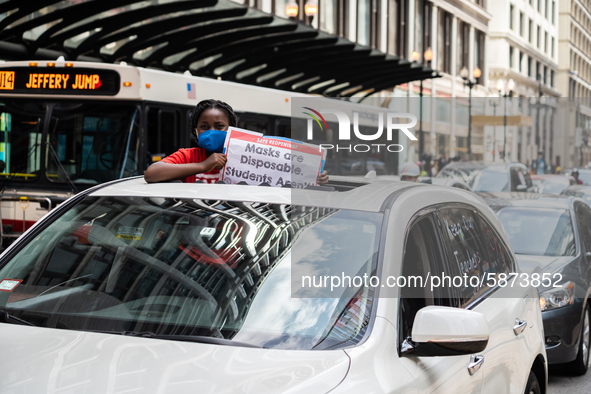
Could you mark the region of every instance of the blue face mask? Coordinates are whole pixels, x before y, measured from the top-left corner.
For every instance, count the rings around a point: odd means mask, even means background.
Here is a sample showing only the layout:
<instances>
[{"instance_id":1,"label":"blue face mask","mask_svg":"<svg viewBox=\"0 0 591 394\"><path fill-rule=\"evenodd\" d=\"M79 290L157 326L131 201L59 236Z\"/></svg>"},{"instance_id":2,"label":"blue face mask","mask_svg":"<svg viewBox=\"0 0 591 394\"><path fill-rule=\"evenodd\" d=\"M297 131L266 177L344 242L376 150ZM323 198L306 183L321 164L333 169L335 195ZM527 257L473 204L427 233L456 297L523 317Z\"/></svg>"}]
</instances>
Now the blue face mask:
<instances>
[{"instance_id":1,"label":"blue face mask","mask_svg":"<svg viewBox=\"0 0 591 394\"><path fill-rule=\"evenodd\" d=\"M198 145L208 151L213 152L221 152L227 135L227 131L219 130L215 130L211 129L213 130L208 130L198 135Z\"/></svg>"}]
</instances>

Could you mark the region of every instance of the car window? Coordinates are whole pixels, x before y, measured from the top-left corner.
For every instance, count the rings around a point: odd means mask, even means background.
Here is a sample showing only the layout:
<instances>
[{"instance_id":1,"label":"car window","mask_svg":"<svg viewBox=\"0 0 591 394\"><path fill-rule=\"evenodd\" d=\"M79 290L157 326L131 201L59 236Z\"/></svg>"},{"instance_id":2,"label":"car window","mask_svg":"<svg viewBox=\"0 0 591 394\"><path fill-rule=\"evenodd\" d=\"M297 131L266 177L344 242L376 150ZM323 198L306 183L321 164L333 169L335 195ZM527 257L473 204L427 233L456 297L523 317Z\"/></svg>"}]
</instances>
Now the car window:
<instances>
[{"instance_id":1,"label":"car window","mask_svg":"<svg viewBox=\"0 0 591 394\"><path fill-rule=\"evenodd\" d=\"M486 257L490 265L488 272L493 272L497 275L502 273L509 274L516 271L516 266L514 258L508 247L494 228L481 214L477 215L483 232L488 255Z\"/></svg>"},{"instance_id":2,"label":"car window","mask_svg":"<svg viewBox=\"0 0 591 394\"><path fill-rule=\"evenodd\" d=\"M473 190L477 192L496 192L507 191L509 188L509 178L507 172L491 171L483 171L479 174L478 174L474 182Z\"/></svg>"},{"instance_id":3,"label":"car window","mask_svg":"<svg viewBox=\"0 0 591 394\"><path fill-rule=\"evenodd\" d=\"M428 214L413 224L407 235L405 244L401 277L409 279L419 277L423 280L428 280L428 276L440 275L445 271L439 239L436 233L436 226L432 214ZM431 291L429 286L410 285L401 287L400 300L399 327L400 343L410 336L415 315L423 307L433 305L456 306L450 292L440 288Z\"/></svg>"},{"instance_id":4,"label":"car window","mask_svg":"<svg viewBox=\"0 0 591 394\"><path fill-rule=\"evenodd\" d=\"M576 212L577 226L579 230L579 234L582 247L587 251L591 251L591 209L585 204L581 203L577 203Z\"/></svg>"},{"instance_id":5,"label":"car window","mask_svg":"<svg viewBox=\"0 0 591 394\"><path fill-rule=\"evenodd\" d=\"M523 185L527 188L532 186L531 179L529 181L529 186L526 180L526 175L529 176L526 172L521 169L513 166L510 170L511 178L511 191L515 192L518 191L525 191L525 189L519 189L518 186Z\"/></svg>"},{"instance_id":6,"label":"car window","mask_svg":"<svg viewBox=\"0 0 591 394\"><path fill-rule=\"evenodd\" d=\"M575 238L569 211L564 209L511 207L506 207L499 210L497 214L505 230L515 254L557 256L574 256L576 252Z\"/></svg>"},{"instance_id":7,"label":"car window","mask_svg":"<svg viewBox=\"0 0 591 394\"><path fill-rule=\"evenodd\" d=\"M488 281L479 279L489 273L507 273L510 262L506 260L508 256L498 255L494 252L500 248L491 236L495 234L490 227L479 220L479 215L471 208L441 208L437 213L441 233L443 237L443 242L451 276L456 277L469 277L459 285L454 287L458 293L460 307L466 307L489 290ZM470 282L471 277L478 278L474 279Z\"/></svg>"}]
</instances>

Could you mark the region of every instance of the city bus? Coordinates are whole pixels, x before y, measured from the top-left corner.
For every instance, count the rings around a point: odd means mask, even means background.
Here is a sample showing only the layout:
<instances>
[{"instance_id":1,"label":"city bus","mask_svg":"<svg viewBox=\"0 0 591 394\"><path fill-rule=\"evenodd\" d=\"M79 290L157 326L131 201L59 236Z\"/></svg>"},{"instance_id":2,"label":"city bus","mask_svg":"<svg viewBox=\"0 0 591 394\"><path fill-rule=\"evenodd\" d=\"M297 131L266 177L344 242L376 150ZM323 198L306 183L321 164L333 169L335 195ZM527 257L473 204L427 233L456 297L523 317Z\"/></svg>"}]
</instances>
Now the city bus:
<instances>
[{"instance_id":1,"label":"city bus","mask_svg":"<svg viewBox=\"0 0 591 394\"><path fill-rule=\"evenodd\" d=\"M238 127L274 136L290 137L291 123L291 102L294 97L310 97L303 94L195 76L121 64L71 62L57 59L58 61L17 61L0 63L0 211L2 224L0 236L5 240L15 238L63 200L86 188L108 181L142 174L149 165L183 147L191 147L190 121L194 105L204 99L215 98L229 103L238 115ZM352 152L350 161L328 169L333 173L363 172L369 168L359 163L369 163L371 168L381 169L380 160L369 155ZM377 116L364 116L361 127L376 127Z\"/></svg>"}]
</instances>

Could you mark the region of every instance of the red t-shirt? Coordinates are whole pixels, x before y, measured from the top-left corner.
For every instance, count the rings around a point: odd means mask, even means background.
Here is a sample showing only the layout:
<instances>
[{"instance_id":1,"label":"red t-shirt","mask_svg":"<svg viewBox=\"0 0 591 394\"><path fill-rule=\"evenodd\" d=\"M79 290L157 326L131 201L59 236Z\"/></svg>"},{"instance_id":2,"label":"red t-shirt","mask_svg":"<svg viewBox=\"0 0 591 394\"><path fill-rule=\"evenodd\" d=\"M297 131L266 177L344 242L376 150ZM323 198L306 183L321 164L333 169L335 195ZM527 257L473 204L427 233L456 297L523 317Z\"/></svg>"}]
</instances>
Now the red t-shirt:
<instances>
[{"instance_id":1,"label":"red t-shirt","mask_svg":"<svg viewBox=\"0 0 591 394\"><path fill-rule=\"evenodd\" d=\"M200 163L206 160L207 156L203 148L190 148L186 149L181 149L162 160L164 162L172 164L177 164ZM187 183L194 183L197 179L208 183L214 183L218 181L220 176L220 171L215 169L208 172L194 175L182 179L182 182Z\"/></svg>"}]
</instances>

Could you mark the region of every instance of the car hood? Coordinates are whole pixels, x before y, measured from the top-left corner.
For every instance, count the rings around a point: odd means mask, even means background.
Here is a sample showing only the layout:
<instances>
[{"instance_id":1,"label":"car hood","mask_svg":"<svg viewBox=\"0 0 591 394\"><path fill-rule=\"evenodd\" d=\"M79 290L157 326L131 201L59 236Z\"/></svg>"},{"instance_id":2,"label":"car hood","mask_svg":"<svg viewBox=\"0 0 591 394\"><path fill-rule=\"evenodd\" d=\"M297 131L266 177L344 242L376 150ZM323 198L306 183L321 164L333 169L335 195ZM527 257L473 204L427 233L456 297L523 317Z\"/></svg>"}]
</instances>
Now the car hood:
<instances>
[{"instance_id":1,"label":"car hood","mask_svg":"<svg viewBox=\"0 0 591 394\"><path fill-rule=\"evenodd\" d=\"M0 359L0 392L31 393L83 392L87 394L122 393L256 393L326 393L335 387L344 379L349 367L350 359L343 350L323 351L307 351L264 349L204 344L115 335L4 324L0 324L0 347L3 355Z\"/></svg>"},{"instance_id":2,"label":"car hood","mask_svg":"<svg viewBox=\"0 0 591 394\"><path fill-rule=\"evenodd\" d=\"M560 271L563 267L574 259L574 256L546 256L530 255L516 254L517 263L522 272L529 274L536 273L552 273Z\"/></svg>"}]
</instances>

